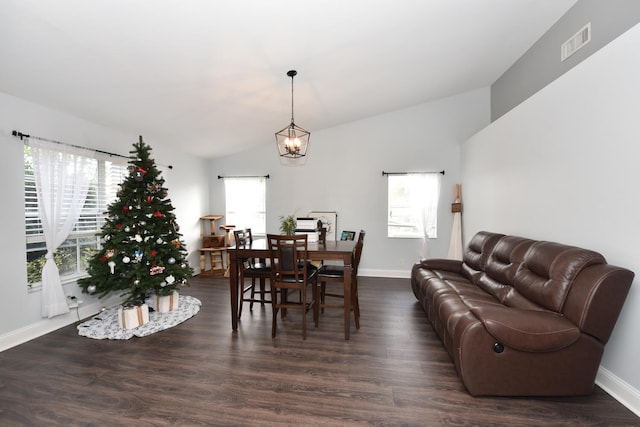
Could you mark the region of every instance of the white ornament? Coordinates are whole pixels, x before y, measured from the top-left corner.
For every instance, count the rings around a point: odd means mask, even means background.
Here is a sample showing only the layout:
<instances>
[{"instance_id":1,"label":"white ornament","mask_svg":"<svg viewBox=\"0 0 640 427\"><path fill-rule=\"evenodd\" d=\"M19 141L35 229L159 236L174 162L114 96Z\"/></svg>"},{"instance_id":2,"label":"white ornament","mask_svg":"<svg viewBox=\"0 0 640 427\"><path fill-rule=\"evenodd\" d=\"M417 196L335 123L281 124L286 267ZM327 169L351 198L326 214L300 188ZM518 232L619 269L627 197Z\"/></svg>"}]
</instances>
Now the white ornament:
<instances>
[{"instance_id":1,"label":"white ornament","mask_svg":"<svg viewBox=\"0 0 640 427\"><path fill-rule=\"evenodd\" d=\"M175 264L176 260L174 257L170 257L167 261L169 264Z\"/></svg>"},{"instance_id":2,"label":"white ornament","mask_svg":"<svg viewBox=\"0 0 640 427\"><path fill-rule=\"evenodd\" d=\"M156 241L157 244L162 244L163 242L162 238L158 238Z\"/></svg>"},{"instance_id":3,"label":"white ornament","mask_svg":"<svg viewBox=\"0 0 640 427\"><path fill-rule=\"evenodd\" d=\"M108 265L110 269L110 273L114 275L116 263L114 261L110 261L109 260Z\"/></svg>"},{"instance_id":4,"label":"white ornament","mask_svg":"<svg viewBox=\"0 0 640 427\"><path fill-rule=\"evenodd\" d=\"M124 264L125 263L126 264L130 262L130 258L128 256L124 256L122 260Z\"/></svg>"},{"instance_id":5,"label":"white ornament","mask_svg":"<svg viewBox=\"0 0 640 427\"><path fill-rule=\"evenodd\" d=\"M90 285L87 287L87 291L90 293L94 293L96 290L96 286L94 285Z\"/></svg>"},{"instance_id":6,"label":"white ornament","mask_svg":"<svg viewBox=\"0 0 640 427\"><path fill-rule=\"evenodd\" d=\"M130 231L130 227L128 226L127 225L124 229L125 232L129 232Z\"/></svg>"},{"instance_id":7,"label":"white ornament","mask_svg":"<svg viewBox=\"0 0 640 427\"><path fill-rule=\"evenodd\" d=\"M168 284L173 284L175 281L175 277L172 275L170 275L166 277L165 280Z\"/></svg>"},{"instance_id":8,"label":"white ornament","mask_svg":"<svg viewBox=\"0 0 640 427\"><path fill-rule=\"evenodd\" d=\"M142 242L143 239L142 238L139 234L136 234L135 237L135 241L138 242Z\"/></svg>"}]
</instances>

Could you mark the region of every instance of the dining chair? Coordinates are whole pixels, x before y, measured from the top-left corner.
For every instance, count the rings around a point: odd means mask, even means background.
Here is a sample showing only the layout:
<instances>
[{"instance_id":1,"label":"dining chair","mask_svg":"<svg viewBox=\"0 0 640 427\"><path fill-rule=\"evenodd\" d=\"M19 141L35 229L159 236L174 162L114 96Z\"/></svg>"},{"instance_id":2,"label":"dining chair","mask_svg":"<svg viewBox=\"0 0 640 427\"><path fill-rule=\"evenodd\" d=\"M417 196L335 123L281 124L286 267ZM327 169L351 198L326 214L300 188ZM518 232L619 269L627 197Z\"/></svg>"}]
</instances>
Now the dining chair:
<instances>
[{"instance_id":1,"label":"dining chair","mask_svg":"<svg viewBox=\"0 0 640 427\"><path fill-rule=\"evenodd\" d=\"M325 308L340 308L344 309L344 292L338 293L338 289L327 292L326 287L327 283L341 283L344 290L344 266L340 265L323 265L318 272L318 280L320 291L320 308L323 313ZM365 231L361 229L354 250L352 266L351 287L351 306L353 310L356 329L360 328L359 320L360 316L357 280L358 269L362 253ZM337 298L342 299L342 303L326 303L326 297Z\"/></svg>"},{"instance_id":2,"label":"dining chair","mask_svg":"<svg viewBox=\"0 0 640 427\"><path fill-rule=\"evenodd\" d=\"M250 303L250 311L252 311L254 302L259 302L263 307L265 303L272 303L265 296L271 292L266 289L266 280L271 278L271 268L265 259L250 258L243 261L243 265L239 270L239 282L242 288L240 296L241 296L238 318L241 317L243 305L245 301ZM246 229L234 230L235 246L243 248L249 246L253 243L251 228L244 228ZM250 277L251 283L245 286L244 279ZM256 290L256 279L259 279L259 290ZM260 298L255 298L257 293Z\"/></svg>"},{"instance_id":3,"label":"dining chair","mask_svg":"<svg viewBox=\"0 0 640 427\"><path fill-rule=\"evenodd\" d=\"M272 317L272 338L276 337L278 311L281 311L282 318L286 316L288 309L301 309L303 315L302 330L304 340L307 335L307 312L313 309L313 320L317 328L319 315L317 277L317 270L307 262L308 256L307 235L276 235L268 234L267 237L272 269L271 282ZM312 295L310 301L308 297L308 286L311 286ZM296 292L300 293L296 298L290 299L289 295Z\"/></svg>"}]
</instances>

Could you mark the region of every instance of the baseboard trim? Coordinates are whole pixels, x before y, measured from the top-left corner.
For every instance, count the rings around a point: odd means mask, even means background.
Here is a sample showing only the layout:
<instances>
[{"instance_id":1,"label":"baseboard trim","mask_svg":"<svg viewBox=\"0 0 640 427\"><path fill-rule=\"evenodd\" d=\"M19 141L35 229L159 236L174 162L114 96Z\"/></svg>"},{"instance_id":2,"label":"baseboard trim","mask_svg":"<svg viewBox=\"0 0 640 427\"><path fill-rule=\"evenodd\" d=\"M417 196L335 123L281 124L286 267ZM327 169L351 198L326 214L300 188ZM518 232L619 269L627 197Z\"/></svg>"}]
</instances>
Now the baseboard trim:
<instances>
[{"instance_id":1,"label":"baseboard trim","mask_svg":"<svg viewBox=\"0 0 640 427\"><path fill-rule=\"evenodd\" d=\"M9 332L0 336L0 352L19 345L61 328L92 316L98 313L105 307L111 307L120 304L122 298L118 297L113 297L106 300L83 306L80 306L78 310L73 309L67 314L54 317L50 319L43 319L37 322Z\"/></svg>"},{"instance_id":2,"label":"baseboard trim","mask_svg":"<svg viewBox=\"0 0 640 427\"><path fill-rule=\"evenodd\" d=\"M610 371L600 365L596 378L596 384L609 394L615 399L638 416L640 416L640 391L618 377Z\"/></svg>"},{"instance_id":3,"label":"baseboard trim","mask_svg":"<svg viewBox=\"0 0 640 427\"><path fill-rule=\"evenodd\" d=\"M396 278L410 278L411 270L389 270L367 269L359 269L358 274L359 276L370 277Z\"/></svg>"}]
</instances>

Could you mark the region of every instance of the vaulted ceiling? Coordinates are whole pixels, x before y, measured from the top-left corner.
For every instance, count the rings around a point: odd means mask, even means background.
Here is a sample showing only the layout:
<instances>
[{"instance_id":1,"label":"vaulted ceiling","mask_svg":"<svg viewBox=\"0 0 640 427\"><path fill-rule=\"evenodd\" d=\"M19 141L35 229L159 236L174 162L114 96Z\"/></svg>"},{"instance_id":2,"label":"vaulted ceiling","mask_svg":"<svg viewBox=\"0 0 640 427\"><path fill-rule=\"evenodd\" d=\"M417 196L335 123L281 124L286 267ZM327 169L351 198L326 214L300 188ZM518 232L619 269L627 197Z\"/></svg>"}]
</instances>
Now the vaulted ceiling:
<instances>
[{"instance_id":1,"label":"vaulted ceiling","mask_svg":"<svg viewBox=\"0 0 640 427\"><path fill-rule=\"evenodd\" d=\"M213 157L234 153L261 144L275 144L274 132L289 124L291 114L291 79L285 75L290 68L299 71L294 81L295 123L313 132L352 121L491 85L578 0L129 0L0 0L0 91L78 116L99 124L170 143L198 156Z\"/></svg>"}]
</instances>

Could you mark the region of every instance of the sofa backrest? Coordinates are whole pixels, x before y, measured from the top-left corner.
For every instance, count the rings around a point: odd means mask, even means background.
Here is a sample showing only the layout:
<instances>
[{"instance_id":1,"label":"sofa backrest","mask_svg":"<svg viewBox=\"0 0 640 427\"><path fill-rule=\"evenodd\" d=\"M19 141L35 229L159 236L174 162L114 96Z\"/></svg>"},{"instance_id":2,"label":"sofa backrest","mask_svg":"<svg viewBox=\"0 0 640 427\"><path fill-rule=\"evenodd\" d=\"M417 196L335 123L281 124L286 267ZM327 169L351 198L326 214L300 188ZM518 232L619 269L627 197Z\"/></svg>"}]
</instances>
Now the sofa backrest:
<instances>
[{"instance_id":1,"label":"sofa backrest","mask_svg":"<svg viewBox=\"0 0 640 427\"><path fill-rule=\"evenodd\" d=\"M607 264L604 256L594 251L547 241L537 241L515 236L510 236L482 231L474 236L466 249L463 257L462 272L467 278L507 306L528 310L551 310L561 314L584 332L606 343L610 336L635 275L629 270Z\"/></svg>"},{"instance_id":2,"label":"sofa backrest","mask_svg":"<svg viewBox=\"0 0 640 427\"><path fill-rule=\"evenodd\" d=\"M515 275L514 288L517 292L530 301L546 309L561 313L566 298L572 284L580 272L587 267L596 264L603 264L607 263L602 255L594 251L552 242L538 241L532 244L525 254L522 262Z\"/></svg>"},{"instance_id":3,"label":"sofa backrest","mask_svg":"<svg viewBox=\"0 0 640 427\"><path fill-rule=\"evenodd\" d=\"M481 231L475 234L465 249L463 256L462 271L466 278L472 282L476 283L480 274L484 271L488 257L496 244L504 235L485 231Z\"/></svg>"},{"instance_id":4,"label":"sofa backrest","mask_svg":"<svg viewBox=\"0 0 640 427\"><path fill-rule=\"evenodd\" d=\"M512 292L517 270L518 271L523 261L524 256L534 242L533 240L515 236L504 236L497 242L487 258L484 272L478 276L476 285L480 287L506 305L518 305L521 308L527 308L521 306L526 304L518 304L514 300L511 304L506 300L510 297L513 299L516 295Z\"/></svg>"}]
</instances>

